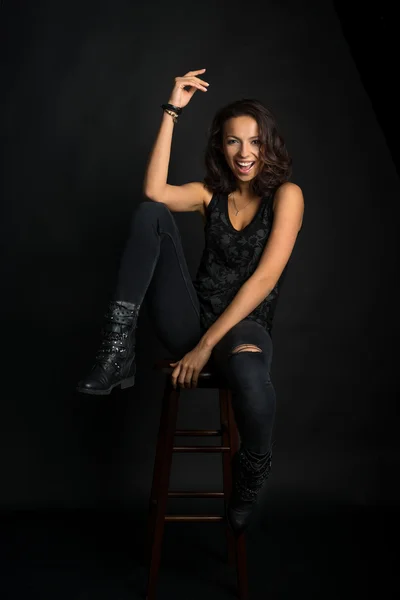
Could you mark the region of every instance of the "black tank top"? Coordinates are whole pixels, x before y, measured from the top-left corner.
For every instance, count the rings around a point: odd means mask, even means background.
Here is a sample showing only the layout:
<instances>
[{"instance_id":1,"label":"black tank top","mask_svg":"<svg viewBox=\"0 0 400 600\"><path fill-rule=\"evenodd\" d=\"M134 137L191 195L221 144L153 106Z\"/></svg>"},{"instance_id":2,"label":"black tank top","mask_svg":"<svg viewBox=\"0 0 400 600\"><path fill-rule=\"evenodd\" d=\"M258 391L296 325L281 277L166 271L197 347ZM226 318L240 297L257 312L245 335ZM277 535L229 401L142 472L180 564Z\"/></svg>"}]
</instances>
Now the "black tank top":
<instances>
[{"instance_id":1,"label":"black tank top","mask_svg":"<svg viewBox=\"0 0 400 600\"><path fill-rule=\"evenodd\" d=\"M214 194L206 209L206 221L204 226L205 238L205 245L196 276L193 282L200 302L200 317L202 327L206 330L213 324L233 299L242 285L255 271L270 234L273 220L273 211L272 207L274 194L273 192L268 196L263 197L252 221L243 230L238 231L232 226L228 213L228 194ZM261 324L271 335L273 319L281 285L286 274L287 264L275 286L268 295L246 318Z\"/></svg>"}]
</instances>

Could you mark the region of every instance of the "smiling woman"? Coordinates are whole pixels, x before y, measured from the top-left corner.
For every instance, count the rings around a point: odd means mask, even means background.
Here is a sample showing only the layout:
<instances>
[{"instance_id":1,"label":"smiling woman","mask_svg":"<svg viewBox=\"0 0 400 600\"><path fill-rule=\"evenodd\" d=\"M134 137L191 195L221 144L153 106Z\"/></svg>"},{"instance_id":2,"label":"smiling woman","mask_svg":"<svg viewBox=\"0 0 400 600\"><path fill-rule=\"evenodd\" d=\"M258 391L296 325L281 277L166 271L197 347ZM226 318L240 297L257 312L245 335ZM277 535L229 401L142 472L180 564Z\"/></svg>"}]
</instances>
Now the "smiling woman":
<instances>
[{"instance_id":1,"label":"smiling woman","mask_svg":"<svg viewBox=\"0 0 400 600\"><path fill-rule=\"evenodd\" d=\"M256 163L256 160L252 161L242 159L237 155L234 159L234 163L236 166L239 173L249 174L253 167ZM227 147L234 145L236 143L242 143L241 139L232 135L226 134L226 143ZM249 139L249 144L253 144L257 146L259 143L258 136L254 136ZM252 118L248 123L247 127L254 128L254 122ZM237 120L230 127L237 127L240 125L240 121L238 124ZM246 127L246 122L244 122L244 127ZM243 120L243 117L237 118ZM242 146L242 153L243 151L243 147L244 143Z\"/></svg>"},{"instance_id":2,"label":"smiling woman","mask_svg":"<svg viewBox=\"0 0 400 600\"><path fill-rule=\"evenodd\" d=\"M206 242L194 283L200 302L202 324L214 341L219 339L225 330L220 328L219 318L225 311L249 277L265 282L265 295L248 312L244 317L258 323L271 333L274 314L281 286L286 274L287 265L298 233L301 227L304 204L301 188L288 180L291 174L291 160L271 111L255 100L245 99L233 103L219 110L213 119L205 155L206 175L203 181L211 191L206 201L205 220ZM244 169L239 166L244 163L251 166Z\"/></svg>"},{"instance_id":3,"label":"smiling woman","mask_svg":"<svg viewBox=\"0 0 400 600\"><path fill-rule=\"evenodd\" d=\"M290 179L292 161L282 137L279 132L275 117L269 109L255 99L242 99L220 109L216 114L211 124L205 156L206 175L203 180L209 189L217 192L229 194L234 193L237 205L240 211L248 199L265 195ZM247 165L244 169L240 168L239 163ZM255 163L249 168L248 163Z\"/></svg>"},{"instance_id":4,"label":"smiling woman","mask_svg":"<svg viewBox=\"0 0 400 600\"><path fill-rule=\"evenodd\" d=\"M243 99L221 108L213 118L205 154L206 173L203 181L174 186L167 183L168 167L174 125L197 89L206 92L208 84L200 78L201 69L176 78L169 102L161 105L164 111L159 132L147 165L143 188L147 201L139 203L133 214L130 231L122 257L114 294L104 318L101 343L91 370L78 384L78 391L88 394L107 395L116 387L126 388L134 386L136 371L135 359L136 331L140 309L145 299L158 338L171 353L172 381L175 387L196 387L200 372L210 360L232 390L233 406L242 446L235 459L234 484L236 492L232 494L227 515L232 528L238 535L247 527L252 513L252 506L271 465L272 434L276 404L274 388L270 379L273 317L281 286L302 220L304 205L301 189L289 180L291 173L291 160L271 112L257 100ZM205 244L195 281L191 279L178 228L171 211L199 211L204 217Z\"/></svg>"}]
</instances>

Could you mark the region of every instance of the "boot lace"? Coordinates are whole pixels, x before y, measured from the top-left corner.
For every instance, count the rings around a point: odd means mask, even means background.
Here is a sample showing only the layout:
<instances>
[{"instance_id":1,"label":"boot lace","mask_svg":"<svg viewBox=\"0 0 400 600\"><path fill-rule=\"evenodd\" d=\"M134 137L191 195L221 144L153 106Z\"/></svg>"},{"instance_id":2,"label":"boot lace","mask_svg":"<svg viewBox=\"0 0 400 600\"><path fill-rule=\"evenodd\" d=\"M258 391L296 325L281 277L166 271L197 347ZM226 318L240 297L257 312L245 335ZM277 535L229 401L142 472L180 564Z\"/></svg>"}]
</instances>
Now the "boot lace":
<instances>
[{"instance_id":1,"label":"boot lace","mask_svg":"<svg viewBox=\"0 0 400 600\"><path fill-rule=\"evenodd\" d=\"M127 350L125 343L128 337L128 333L126 332L104 331L101 344L95 358L97 363L110 364L114 364L119 370L121 366L117 360L125 357Z\"/></svg>"},{"instance_id":2,"label":"boot lace","mask_svg":"<svg viewBox=\"0 0 400 600\"><path fill-rule=\"evenodd\" d=\"M95 357L96 363L105 366L111 365L120 371L124 359L128 350L128 339L131 330L136 324L139 311L140 305L132 305L133 309L127 307L117 301L110 301L108 310L105 316L105 325L102 329L102 338L100 346Z\"/></svg>"}]
</instances>

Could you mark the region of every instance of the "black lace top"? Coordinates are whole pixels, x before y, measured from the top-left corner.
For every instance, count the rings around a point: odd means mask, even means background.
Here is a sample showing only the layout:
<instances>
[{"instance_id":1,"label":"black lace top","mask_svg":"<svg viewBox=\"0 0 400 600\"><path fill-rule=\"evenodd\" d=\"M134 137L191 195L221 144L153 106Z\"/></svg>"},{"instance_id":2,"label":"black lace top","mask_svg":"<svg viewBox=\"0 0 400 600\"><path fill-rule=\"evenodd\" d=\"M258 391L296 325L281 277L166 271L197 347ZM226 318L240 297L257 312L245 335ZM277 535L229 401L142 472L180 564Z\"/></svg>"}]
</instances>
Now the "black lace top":
<instances>
[{"instance_id":1,"label":"black lace top","mask_svg":"<svg viewBox=\"0 0 400 600\"><path fill-rule=\"evenodd\" d=\"M201 324L205 331L213 324L233 299L239 289L255 270L268 239L272 228L273 216L272 204L274 195L262 198L257 212L252 221L242 230L238 231L232 226L228 213L228 194L214 194L206 209L206 222L204 226L205 236L205 245L196 276L193 283L199 298ZM271 334L272 323L280 288L288 265L287 265L275 286L268 295L246 318L258 322Z\"/></svg>"}]
</instances>

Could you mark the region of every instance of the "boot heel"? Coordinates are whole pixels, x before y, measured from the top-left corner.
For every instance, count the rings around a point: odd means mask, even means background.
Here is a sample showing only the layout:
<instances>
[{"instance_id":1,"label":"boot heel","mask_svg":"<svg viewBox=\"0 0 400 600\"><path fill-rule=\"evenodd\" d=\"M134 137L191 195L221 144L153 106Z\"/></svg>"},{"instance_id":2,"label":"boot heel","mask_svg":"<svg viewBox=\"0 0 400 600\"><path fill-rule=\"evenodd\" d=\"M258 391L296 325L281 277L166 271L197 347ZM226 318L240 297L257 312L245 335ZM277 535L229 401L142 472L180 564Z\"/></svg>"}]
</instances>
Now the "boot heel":
<instances>
[{"instance_id":1,"label":"boot heel","mask_svg":"<svg viewBox=\"0 0 400 600\"><path fill-rule=\"evenodd\" d=\"M225 509L225 521L228 526L230 531L235 539L236 540L242 535L243 531L238 531L234 529L229 518L228 509L228 504Z\"/></svg>"},{"instance_id":2,"label":"boot heel","mask_svg":"<svg viewBox=\"0 0 400 600\"><path fill-rule=\"evenodd\" d=\"M121 389L129 388L130 387L134 386L135 379L135 375L123 380L120 385Z\"/></svg>"}]
</instances>

